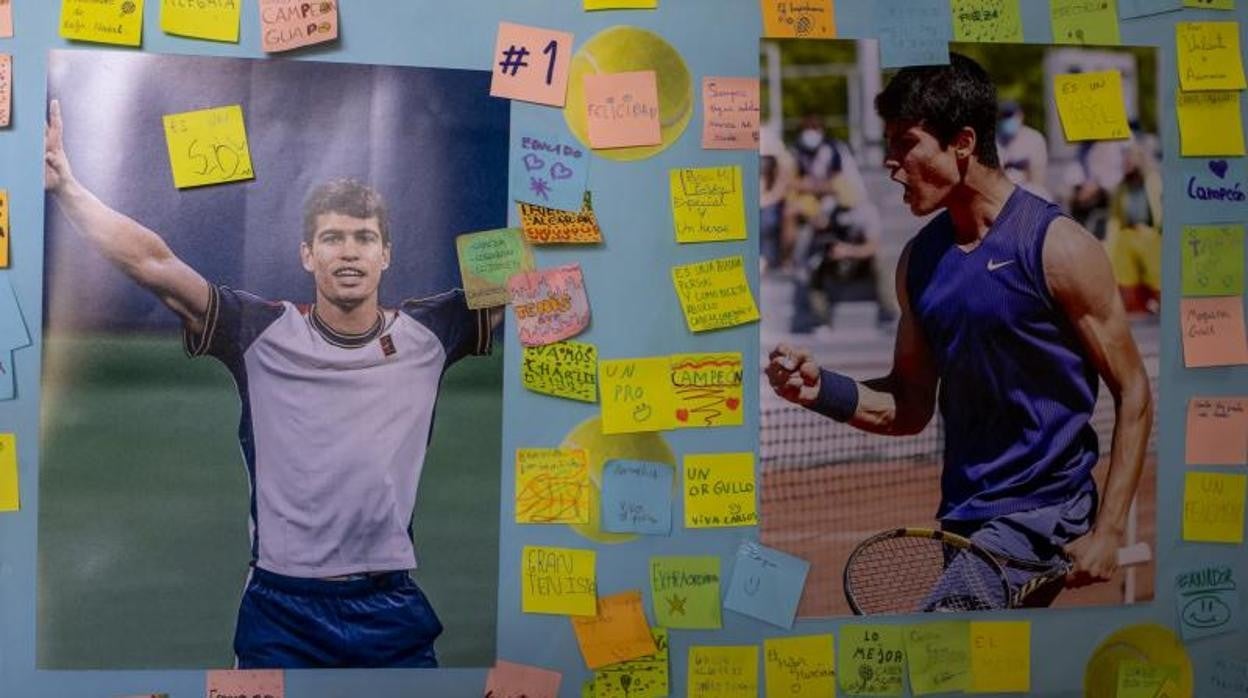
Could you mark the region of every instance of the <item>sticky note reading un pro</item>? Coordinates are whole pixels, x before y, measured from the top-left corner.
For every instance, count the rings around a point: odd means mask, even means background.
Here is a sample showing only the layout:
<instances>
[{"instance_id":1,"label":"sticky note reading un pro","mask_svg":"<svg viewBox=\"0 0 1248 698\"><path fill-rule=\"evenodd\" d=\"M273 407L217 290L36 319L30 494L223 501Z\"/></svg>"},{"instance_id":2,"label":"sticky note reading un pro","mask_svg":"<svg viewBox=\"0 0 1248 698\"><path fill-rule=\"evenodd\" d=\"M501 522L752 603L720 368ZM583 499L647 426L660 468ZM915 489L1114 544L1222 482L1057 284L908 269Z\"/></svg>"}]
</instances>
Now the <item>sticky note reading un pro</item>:
<instances>
[{"instance_id":1,"label":"sticky note reading un pro","mask_svg":"<svg viewBox=\"0 0 1248 698\"><path fill-rule=\"evenodd\" d=\"M222 107L165 115L163 120L174 183L178 189L236 181L254 179L242 109L238 104Z\"/></svg>"}]
</instances>

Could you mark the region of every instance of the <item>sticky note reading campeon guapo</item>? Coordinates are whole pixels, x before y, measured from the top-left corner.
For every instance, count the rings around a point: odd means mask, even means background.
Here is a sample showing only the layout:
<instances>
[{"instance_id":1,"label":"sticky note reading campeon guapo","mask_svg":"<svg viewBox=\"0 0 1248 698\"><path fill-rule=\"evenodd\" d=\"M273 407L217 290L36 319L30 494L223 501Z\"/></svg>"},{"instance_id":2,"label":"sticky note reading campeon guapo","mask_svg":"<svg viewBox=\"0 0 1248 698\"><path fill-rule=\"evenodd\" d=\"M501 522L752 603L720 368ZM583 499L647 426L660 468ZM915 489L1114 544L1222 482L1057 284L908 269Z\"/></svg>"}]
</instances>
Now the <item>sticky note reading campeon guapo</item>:
<instances>
[{"instance_id":1,"label":"sticky note reading campeon guapo","mask_svg":"<svg viewBox=\"0 0 1248 698\"><path fill-rule=\"evenodd\" d=\"M1121 75L1118 71L1054 75L1054 90L1058 111L1067 141L1104 140L1127 139L1130 135L1123 96Z\"/></svg>"},{"instance_id":2,"label":"sticky note reading campeon guapo","mask_svg":"<svg viewBox=\"0 0 1248 698\"><path fill-rule=\"evenodd\" d=\"M1178 65L1180 86L1183 91L1231 90L1244 89L1246 85L1239 40L1239 23L1234 21L1221 22L1176 22L1176 58Z\"/></svg>"},{"instance_id":3,"label":"sticky note reading campeon guapo","mask_svg":"<svg viewBox=\"0 0 1248 698\"><path fill-rule=\"evenodd\" d=\"M690 646L688 657L687 696L713 698L756 698L758 694L758 647L754 645L742 646Z\"/></svg>"},{"instance_id":4,"label":"sticky note reading campeon guapo","mask_svg":"<svg viewBox=\"0 0 1248 698\"><path fill-rule=\"evenodd\" d=\"M524 546L522 552L521 579L523 612L565 615L592 616L597 615L597 594L595 560L596 556L593 550L532 546Z\"/></svg>"},{"instance_id":5,"label":"sticky note reading campeon guapo","mask_svg":"<svg viewBox=\"0 0 1248 698\"><path fill-rule=\"evenodd\" d=\"M62 0L59 30L61 37L72 40L131 46L139 46L141 42L144 7L144 0Z\"/></svg>"},{"instance_id":6,"label":"sticky note reading campeon guapo","mask_svg":"<svg viewBox=\"0 0 1248 698\"><path fill-rule=\"evenodd\" d=\"M456 241L459 264L468 306L473 309L505 305L509 300L507 281L514 274L531 270L535 267L531 251L524 242L521 231L513 227L458 235Z\"/></svg>"},{"instance_id":7,"label":"sticky note reading campeon guapo","mask_svg":"<svg viewBox=\"0 0 1248 698\"><path fill-rule=\"evenodd\" d=\"M162 30L169 34L227 42L237 42L239 37L239 29L242 1L238 0L162 0L160 18Z\"/></svg>"},{"instance_id":8,"label":"sticky note reading campeon guapo","mask_svg":"<svg viewBox=\"0 0 1248 698\"><path fill-rule=\"evenodd\" d=\"M215 108L165 115L163 121L174 184L178 189L253 179L254 174L249 151L243 113L239 104Z\"/></svg>"},{"instance_id":9,"label":"sticky note reading campeon guapo","mask_svg":"<svg viewBox=\"0 0 1248 698\"><path fill-rule=\"evenodd\" d=\"M267 53L281 52L337 39L339 25L337 0L259 0L262 50Z\"/></svg>"},{"instance_id":10,"label":"sticky note reading campeon guapo","mask_svg":"<svg viewBox=\"0 0 1248 698\"><path fill-rule=\"evenodd\" d=\"M766 638L763 645L765 677L766 696L785 696L789 698L826 698L836 694L834 639L831 634L807 636Z\"/></svg>"}]
</instances>

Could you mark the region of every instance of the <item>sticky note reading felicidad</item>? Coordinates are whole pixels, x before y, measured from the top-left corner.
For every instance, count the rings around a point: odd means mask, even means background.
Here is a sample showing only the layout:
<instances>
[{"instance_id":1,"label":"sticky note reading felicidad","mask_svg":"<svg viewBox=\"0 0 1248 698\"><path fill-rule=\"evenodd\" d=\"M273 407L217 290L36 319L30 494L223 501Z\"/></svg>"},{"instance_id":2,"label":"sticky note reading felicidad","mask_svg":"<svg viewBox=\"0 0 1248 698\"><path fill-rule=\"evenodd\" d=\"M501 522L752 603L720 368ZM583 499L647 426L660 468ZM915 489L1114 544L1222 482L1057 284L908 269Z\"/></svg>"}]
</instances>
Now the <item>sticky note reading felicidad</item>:
<instances>
[{"instance_id":1,"label":"sticky note reading felicidad","mask_svg":"<svg viewBox=\"0 0 1248 698\"><path fill-rule=\"evenodd\" d=\"M5 512L18 511L20 507L16 443L16 436L11 433L0 434L0 511Z\"/></svg>"},{"instance_id":2,"label":"sticky note reading felicidad","mask_svg":"<svg viewBox=\"0 0 1248 698\"><path fill-rule=\"evenodd\" d=\"M598 353L595 345L581 342L565 341L547 345L522 348L522 362L521 369L522 383L526 389L543 394L585 402L597 402Z\"/></svg>"},{"instance_id":3,"label":"sticky note reading felicidad","mask_svg":"<svg viewBox=\"0 0 1248 698\"><path fill-rule=\"evenodd\" d=\"M998 42L1019 43L1023 42L1023 28L1020 10L1020 0L952 0L953 36L955 41L964 42Z\"/></svg>"},{"instance_id":4,"label":"sticky note reading felicidad","mask_svg":"<svg viewBox=\"0 0 1248 698\"><path fill-rule=\"evenodd\" d=\"M1183 521L1183 540L1192 542L1243 543L1246 475L1197 472L1187 472L1185 478Z\"/></svg>"},{"instance_id":5,"label":"sticky note reading felicidad","mask_svg":"<svg viewBox=\"0 0 1248 698\"><path fill-rule=\"evenodd\" d=\"M824 698L835 696L836 686L834 639L831 634L822 635L770 638L764 639L765 696L785 696L789 698Z\"/></svg>"},{"instance_id":6,"label":"sticky note reading felicidad","mask_svg":"<svg viewBox=\"0 0 1248 698\"><path fill-rule=\"evenodd\" d=\"M1125 139L1130 136L1123 95L1121 74L1117 71L1102 72L1054 75L1054 90L1058 111L1067 141L1108 140Z\"/></svg>"},{"instance_id":7,"label":"sticky note reading felicidad","mask_svg":"<svg viewBox=\"0 0 1248 698\"><path fill-rule=\"evenodd\" d=\"M655 71L635 71L618 73L586 74L583 79L589 140L592 148L601 149L662 144L657 79Z\"/></svg>"},{"instance_id":8,"label":"sticky note reading felicidad","mask_svg":"<svg viewBox=\"0 0 1248 698\"><path fill-rule=\"evenodd\" d=\"M1244 294L1245 252L1245 229L1243 224L1211 226L1184 226L1182 233L1181 257L1182 265L1182 291L1184 296L1238 296Z\"/></svg>"},{"instance_id":9,"label":"sticky note reading felicidad","mask_svg":"<svg viewBox=\"0 0 1248 698\"><path fill-rule=\"evenodd\" d=\"M516 523L577 523L584 524L589 522L589 477L587 456L583 449L520 448L516 453Z\"/></svg>"},{"instance_id":10,"label":"sticky note reading felicidad","mask_svg":"<svg viewBox=\"0 0 1248 698\"><path fill-rule=\"evenodd\" d=\"M983 622L971 621L970 626L970 660L972 673L969 691L973 693L1026 693L1031 690L1030 675L1031 652L1030 647L1031 627L1029 621L993 621Z\"/></svg>"},{"instance_id":11,"label":"sticky note reading felicidad","mask_svg":"<svg viewBox=\"0 0 1248 698\"><path fill-rule=\"evenodd\" d=\"M1248 364L1248 339L1245 335L1244 308L1242 295L1229 297L1185 298L1180 299L1180 318L1185 365L1189 368Z\"/></svg>"},{"instance_id":12,"label":"sticky note reading felicidad","mask_svg":"<svg viewBox=\"0 0 1248 698\"><path fill-rule=\"evenodd\" d=\"M644 613L641 592L636 589L598 599L598 614L593 617L573 617L571 621L576 638L587 667L597 669L610 664L637 659L655 654L657 649Z\"/></svg>"},{"instance_id":13,"label":"sticky note reading felicidad","mask_svg":"<svg viewBox=\"0 0 1248 698\"><path fill-rule=\"evenodd\" d=\"M144 0L62 0L59 33L64 39L130 46L139 46L141 42L144 7Z\"/></svg>"},{"instance_id":14,"label":"sticky note reading felicidad","mask_svg":"<svg viewBox=\"0 0 1248 698\"><path fill-rule=\"evenodd\" d=\"M763 22L763 36L773 38L805 38L828 39L835 38L837 33L833 0L759 0Z\"/></svg>"},{"instance_id":15,"label":"sticky note reading felicidad","mask_svg":"<svg viewBox=\"0 0 1248 698\"><path fill-rule=\"evenodd\" d=\"M717 629L721 627L720 574L720 559L716 556L657 556L650 559L651 586L656 624L666 628L691 629Z\"/></svg>"},{"instance_id":16,"label":"sticky note reading felicidad","mask_svg":"<svg viewBox=\"0 0 1248 698\"><path fill-rule=\"evenodd\" d=\"M1119 20L1116 0L1050 0L1050 10L1054 44L1082 44L1115 45L1120 44Z\"/></svg>"},{"instance_id":17,"label":"sticky note reading felicidad","mask_svg":"<svg viewBox=\"0 0 1248 698\"><path fill-rule=\"evenodd\" d=\"M488 698L558 698L562 675L558 672L537 667L509 662L497 659L495 664L488 673L484 695Z\"/></svg>"},{"instance_id":18,"label":"sticky note reading felicidad","mask_svg":"<svg viewBox=\"0 0 1248 698\"><path fill-rule=\"evenodd\" d=\"M234 0L219 0L215 2L196 2L181 0L162 0L160 20L162 30L169 34L227 42L238 42L242 2Z\"/></svg>"},{"instance_id":19,"label":"sticky note reading felicidad","mask_svg":"<svg viewBox=\"0 0 1248 698\"><path fill-rule=\"evenodd\" d=\"M689 647L688 662L687 691L685 695L689 698L756 698L758 694L758 646L693 646Z\"/></svg>"},{"instance_id":20,"label":"sticky note reading felicidad","mask_svg":"<svg viewBox=\"0 0 1248 698\"><path fill-rule=\"evenodd\" d=\"M456 239L458 258L468 306L473 309L503 305L509 301L507 281L514 274L530 271L535 267L531 250L525 245L520 229L506 228L458 235Z\"/></svg>"},{"instance_id":21,"label":"sticky note reading felicidad","mask_svg":"<svg viewBox=\"0 0 1248 698\"><path fill-rule=\"evenodd\" d=\"M1186 428L1186 449L1185 462L1189 465L1248 465L1248 397L1192 397L1188 404Z\"/></svg>"},{"instance_id":22,"label":"sticky note reading felicidad","mask_svg":"<svg viewBox=\"0 0 1248 698\"><path fill-rule=\"evenodd\" d=\"M758 519L756 506L754 457L752 452L735 453L689 454L684 457L684 514L686 528L707 528L757 525Z\"/></svg>"},{"instance_id":23,"label":"sticky note reading felicidad","mask_svg":"<svg viewBox=\"0 0 1248 698\"><path fill-rule=\"evenodd\" d=\"M1176 22L1177 58L1180 86L1183 91L1235 90L1245 89L1246 85L1239 39L1239 23L1234 21L1219 22Z\"/></svg>"},{"instance_id":24,"label":"sticky note reading felicidad","mask_svg":"<svg viewBox=\"0 0 1248 698\"><path fill-rule=\"evenodd\" d=\"M261 696L279 698L284 697L284 672L280 670L209 670L206 676L206 696L212 697L241 696Z\"/></svg>"},{"instance_id":25,"label":"sticky note reading felicidad","mask_svg":"<svg viewBox=\"0 0 1248 698\"><path fill-rule=\"evenodd\" d=\"M528 346L544 345L570 338L582 332L589 325L590 311L580 264L571 264L515 274L507 280L507 289L516 317L521 344Z\"/></svg>"},{"instance_id":26,"label":"sticky note reading felicidad","mask_svg":"<svg viewBox=\"0 0 1248 698\"><path fill-rule=\"evenodd\" d=\"M670 193L677 241L681 243L708 242L746 239L747 231L741 167L737 166L675 169L669 172Z\"/></svg>"},{"instance_id":27,"label":"sticky note reading felicidad","mask_svg":"<svg viewBox=\"0 0 1248 698\"><path fill-rule=\"evenodd\" d=\"M339 25L337 0L259 0L262 50L267 53L283 52L311 45L332 41L338 38Z\"/></svg>"},{"instance_id":28,"label":"sticky note reading felicidad","mask_svg":"<svg viewBox=\"0 0 1248 698\"><path fill-rule=\"evenodd\" d=\"M704 118L703 122L702 145L703 149L734 149L757 150L760 142L759 130L761 113L760 82L757 77L703 77L702 94Z\"/></svg>"},{"instance_id":29,"label":"sticky note reading felicidad","mask_svg":"<svg viewBox=\"0 0 1248 698\"><path fill-rule=\"evenodd\" d=\"M743 255L733 256L673 267L672 275L675 288L690 331L699 332L729 327L757 321L759 313L746 278Z\"/></svg>"},{"instance_id":30,"label":"sticky note reading felicidad","mask_svg":"<svg viewBox=\"0 0 1248 698\"><path fill-rule=\"evenodd\" d=\"M1245 154L1245 143L1242 120L1240 91L1183 92L1179 91L1176 96L1176 108L1179 126L1182 156L1215 156L1222 155L1241 156Z\"/></svg>"},{"instance_id":31,"label":"sticky note reading felicidad","mask_svg":"<svg viewBox=\"0 0 1248 698\"><path fill-rule=\"evenodd\" d=\"M881 625L846 625L841 628L837 659L837 672L841 689L849 695L902 696L904 682L905 652L902 627Z\"/></svg>"},{"instance_id":32,"label":"sticky note reading felicidad","mask_svg":"<svg viewBox=\"0 0 1248 698\"><path fill-rule=\"evenodd\" d=\"M174 183L178 189L253 179L254 174L249 151L243 113L240 105L222 107L165 115L163 121Z\"/></svg>"},{"instance_id":33,"label":"sticky note reading felicidad","mask_svg":"<svg viewBox=\"0 0 1248 698\"><path fill-rule=\"evenodd\" d=\"M965 691L970 686L970 675L969 624L965 621L941 621L913 625L905 628L904 633L906 654L912 692L917 696Z\"/></svg>"},{"instance_id":34,"label":"sticky note reading felicidad","mask_svg":"<svg viewBox=\"0 0 1248 698\"><path fill-rule=\"evenodd\" d=\"M521 583L522 591L522 611L526 613L536 613L583 616L595 616L597 612L597 596L595 558L595 551L589 550L532 546L524 546L522 553Z\"/></svg>"}]
</instances>

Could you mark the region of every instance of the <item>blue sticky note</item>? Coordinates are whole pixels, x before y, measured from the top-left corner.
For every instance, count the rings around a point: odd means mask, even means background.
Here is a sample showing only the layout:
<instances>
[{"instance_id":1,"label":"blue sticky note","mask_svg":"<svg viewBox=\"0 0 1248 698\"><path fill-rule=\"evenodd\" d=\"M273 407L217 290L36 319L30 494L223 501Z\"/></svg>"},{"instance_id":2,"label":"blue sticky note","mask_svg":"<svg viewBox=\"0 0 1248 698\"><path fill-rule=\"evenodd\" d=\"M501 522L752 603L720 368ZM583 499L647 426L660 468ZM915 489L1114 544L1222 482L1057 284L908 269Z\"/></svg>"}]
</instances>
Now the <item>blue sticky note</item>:
<instances>
[{"instance_id":1,"label":"blue sticky note","mask_svg":"<svg viewBox=\"0 0 1248 698\"><path fill-rule=\"evenodd\" d=\"M12 400L15 396L16 379L13 364L13 352L0 352L0 401Z\"/></svg>"},{"instance_id":2,"label":"blue sticky note","mask_svg":"<svg viewBox=\"0 0 1248 698\"><path fill-rule=\"evenodd\" d=\"M809 568L807 561L748 540L739 547L724 606L729 609L786 629L792 627Z\"/></svg>"},{"instance_id":3,"label":"blue sticky note","mask_svg":"<svg viewBox=\"0 0 1248 698\"><path fill-rule=\"evenodd\" d=\"M509 191L512 200L558 209L577 212L581 210L585 193L590 157L589 151L567 132L519 129L512 131L510 144Z\"/></svg>"},{"instance_id":4,"label":"blue sticky note","mask_svg":"<svg viewBox=\"0 0 1248 698\"><path fill-rule=\"evenodd\" d=\"M615 533L635 533L653 535L670 535L672 514L672 488L674 469L669 464L631 460L609 460L603 467L601 494L601 526L604 531Z\"/></svg>"},{"instance_id":5,"label":"blue sticky note","mask_svg":"<svg viewBox=\"0 0 1248 698\"><path fill-rule=\"evenodd\" d=\"M883 68L903 67L913 65L940 65L949 63L949 42L953 35L951 6L948 0L874 0L874 23L879 42L881 64Z\"/></svg>"},{"instance_id":6,"label":"blue sticky note","mask_svg":"<svg viewBox=\"0 0 1248 698\"><path fill-rule=\"evenodd\" d=\"M1212 564L1203 566L1180 573L1176 579L1176 588L1180 630L1184 641L1233 632L1237 630L1241 619L1239 594L1232 566Z\"/></svg>"},{"instance_id":7,"label":"blue sticky note","mask_svg":"<svg viewBox=\"0 0 1248 698\"><path fill-rule=\"evenodd\" d=\"M1182 10L1182 0L1118 0L1120 19L1127 19L1147 16Z\"/></svg>"},{"instance_id":8,"label":"blue sticky note","mask_svg":"<svg viewBox=\"0 0 1248 698\"><path fill-rule=\"evenodd\" d=\"M31 342L15 293L10 282L9 272L0 272L0 352L8 351L19 348L29 346Z\"/></svg>"},{"instance_id":9,"label":"blue sticky note","mask_svg":"<svg viewBox=\"0 0 1248 698\"><path fill-rule=\"evenodd\" d=\"M1183 201L1188 202L1198 210L1201 223L1218 223L1241 222L1248 217L1248 162L1243 158L1180 158L1182 174L1180 195Z\"/></svg>"}]
</instances>

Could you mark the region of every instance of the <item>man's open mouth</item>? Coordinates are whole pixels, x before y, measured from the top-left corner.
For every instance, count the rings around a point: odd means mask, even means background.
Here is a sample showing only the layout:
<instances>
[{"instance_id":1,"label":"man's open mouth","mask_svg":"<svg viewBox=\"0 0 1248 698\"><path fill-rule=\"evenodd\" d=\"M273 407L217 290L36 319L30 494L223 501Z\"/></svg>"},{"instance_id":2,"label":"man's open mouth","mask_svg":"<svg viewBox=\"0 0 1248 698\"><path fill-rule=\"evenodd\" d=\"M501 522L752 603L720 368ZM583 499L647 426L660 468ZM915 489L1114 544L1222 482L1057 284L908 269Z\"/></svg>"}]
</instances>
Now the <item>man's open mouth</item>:
<instances>
[{"instance_id":1,"label":"man's open mouth","mask_svg":"<svg viewBox=\"0 0 1248 698\"><path fill-rule=\"evenodd\" d=\"M361 278L365 276L365 273L361 270L353 268L341 268L333 272L333 276L340 278Z\"/></svg>"}]
</instances>

